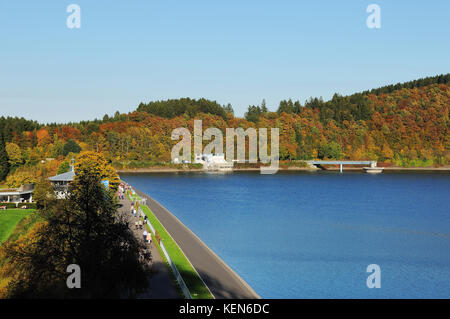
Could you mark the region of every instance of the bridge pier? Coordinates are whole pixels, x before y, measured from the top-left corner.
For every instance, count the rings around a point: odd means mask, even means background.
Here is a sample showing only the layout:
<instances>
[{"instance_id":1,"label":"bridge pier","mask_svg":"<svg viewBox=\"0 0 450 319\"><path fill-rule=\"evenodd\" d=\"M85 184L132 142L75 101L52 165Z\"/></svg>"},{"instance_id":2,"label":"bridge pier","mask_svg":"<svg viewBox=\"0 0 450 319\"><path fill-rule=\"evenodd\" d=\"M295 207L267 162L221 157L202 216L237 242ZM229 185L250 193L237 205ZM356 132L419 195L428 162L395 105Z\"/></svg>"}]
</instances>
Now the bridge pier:
<instances>
[{"instance_id":1,"label":"bridge pier","mask_svg":"<svg viewBox=\"0 0 450 319\"><path fill-rule=\"evenodd\" d=\"M340 164L340 173L343 173L343 164Z\"/></svg>"}]
</instances>

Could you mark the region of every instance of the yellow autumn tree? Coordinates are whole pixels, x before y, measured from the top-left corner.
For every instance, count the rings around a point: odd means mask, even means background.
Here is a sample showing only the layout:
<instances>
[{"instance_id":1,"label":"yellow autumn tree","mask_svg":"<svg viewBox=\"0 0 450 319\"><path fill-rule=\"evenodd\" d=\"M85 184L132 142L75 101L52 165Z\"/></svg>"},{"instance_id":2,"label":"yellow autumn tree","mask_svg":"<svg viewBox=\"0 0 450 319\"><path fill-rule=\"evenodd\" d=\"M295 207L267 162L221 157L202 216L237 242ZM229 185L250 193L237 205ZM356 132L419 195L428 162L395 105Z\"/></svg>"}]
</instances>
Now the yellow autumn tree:
<instances>
[{"instance_id":1,"label":"yellow autumn tree","mask_svg":"<svg viewBox=\"0 0 450 319\"><path fill-rule=\"evenodd\" d=\"M16 144L14 143L6 143L6 149L11 167L16 167L22 164L24 160L23 157L21 148Z\"/></svg>"},{"instance_id":2,"label":"yellow autumn tree","mask_svg":"<svg viewBox=\"0 0 450 319\"><path fill-rule=\"evenodd\" d=\"M23 185L29 184L33 184L36 182L37 178L37 168L19 167L15 172L7 176L6 182L7 186L11 188L17 188Z\"/></svg>"},{"instance_id":3,"label":"yellow autumn tree","mask_svg":"<svg viewBox=\"0 0 450 319\"><path fill-rule=\"evenodd\" d=\"M77 156L74 168L76 174L93 176L97 176L103 181L108 181L110 189L117 190L118 186L120 182L119 177L116 171L107 161L102 153L91 151L83 151Z\"/></svg>"}]
</instances>

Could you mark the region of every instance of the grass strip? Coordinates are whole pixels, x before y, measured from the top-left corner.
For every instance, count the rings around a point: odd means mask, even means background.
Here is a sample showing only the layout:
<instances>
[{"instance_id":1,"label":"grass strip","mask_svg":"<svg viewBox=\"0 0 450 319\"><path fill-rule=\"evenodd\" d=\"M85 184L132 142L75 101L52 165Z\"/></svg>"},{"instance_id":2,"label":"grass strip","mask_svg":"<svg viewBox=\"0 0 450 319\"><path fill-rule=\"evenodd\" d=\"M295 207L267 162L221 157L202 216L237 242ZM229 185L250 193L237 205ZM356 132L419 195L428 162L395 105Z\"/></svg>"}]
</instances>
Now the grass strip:
<instances>
[{"instance_id":1,"label":"grass strip","mask_svg":"<svg viewBox=\"0 0 450 319\"><path fill-rule=\"evenodd\" d=\"M35 210L27 209L8 209L6 210L0 210L0 244L7 240L11 234L12 234L16 227L23 218L31 214Z\"/></svg>"},{"instance_id":2,"label":"grass strip","mask_svg":"<svg viewBox=\"0 0 450 319\"><path fill-rule=\"evenodd\" d=\"M184 295L182 290L174 274L173 273L172 269L167 260L160 246L155 237L151 232L150 228L147 223L146 226L147 230L151 233L152 240L158 250L159 253L163 260L168 271L170 277L174 284L180 299L184 299Z\"/></svg>"}]
</instances>

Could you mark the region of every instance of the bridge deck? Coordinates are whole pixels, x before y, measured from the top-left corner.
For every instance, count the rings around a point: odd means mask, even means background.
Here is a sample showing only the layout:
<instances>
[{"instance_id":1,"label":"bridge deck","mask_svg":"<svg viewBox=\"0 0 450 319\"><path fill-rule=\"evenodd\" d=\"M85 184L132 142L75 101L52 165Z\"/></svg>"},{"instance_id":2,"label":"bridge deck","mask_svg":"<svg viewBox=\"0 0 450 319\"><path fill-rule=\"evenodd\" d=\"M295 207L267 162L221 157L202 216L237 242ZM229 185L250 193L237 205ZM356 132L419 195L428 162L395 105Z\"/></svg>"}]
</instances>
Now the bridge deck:
<instances>
[{"instance_id":1,"label":"bridge deck","mask_svg":"<svg viewBox=\"0 0 450 319\"><path fill-rule=\"evenodd\" d=\"M329 160L331 161L323 160L324 161L318 160L312 160L308 161L305 162L307 162L314 165L314 164L335 165L369 165L376 161L333 161Z\"/></svg>"}]
</instances>

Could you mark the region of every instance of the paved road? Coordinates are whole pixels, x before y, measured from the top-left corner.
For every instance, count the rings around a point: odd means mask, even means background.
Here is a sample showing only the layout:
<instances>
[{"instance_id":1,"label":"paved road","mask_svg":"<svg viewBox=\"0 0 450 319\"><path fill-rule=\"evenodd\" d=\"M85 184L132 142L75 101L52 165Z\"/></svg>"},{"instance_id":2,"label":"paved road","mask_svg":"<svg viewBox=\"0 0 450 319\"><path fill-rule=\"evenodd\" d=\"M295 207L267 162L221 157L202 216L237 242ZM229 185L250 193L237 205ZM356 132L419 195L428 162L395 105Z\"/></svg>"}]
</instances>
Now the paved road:
<instances>
[{"instance_id":1,"label":"paved road","mask_svg":"<svg viewBox=\"0 0 450 319\"><path fill-rule=\"evenodd\" d=\"M171 278L167 267L153 241L149 246L152 258L152 272L149 278L149 285L148 290L136 297L139 299L178 299L180 297ZM143 241L143 230L136 230L135 225L136 218L131 213L131 202L127 198L119 201L122 206L119 210L119 214L125 218L136 237L141 241Z\"/></svg>"},{"instance_id":2,"label":"paved road","mask_svg":"<svg viewBox=\"0 0 450 319\"><path fill-rule=\"evenodd\" d=\"M227 299L231 298L240 299L259 299L260 297L255 291L226 264L190 230L179 221L176 217L160 204L149 196L139 190L134 189L141 198L146 198L149 207L184 252L213 294L216 299Z\"/></svg>"}]
</instances>

